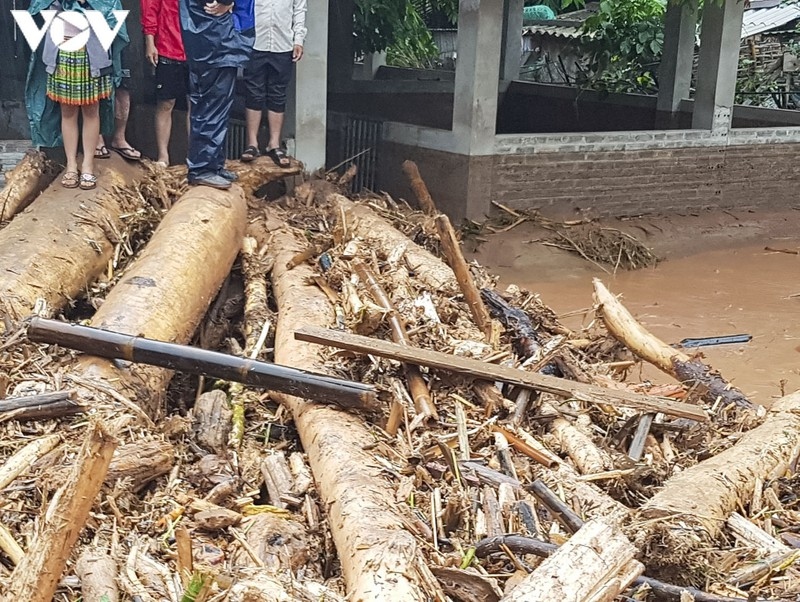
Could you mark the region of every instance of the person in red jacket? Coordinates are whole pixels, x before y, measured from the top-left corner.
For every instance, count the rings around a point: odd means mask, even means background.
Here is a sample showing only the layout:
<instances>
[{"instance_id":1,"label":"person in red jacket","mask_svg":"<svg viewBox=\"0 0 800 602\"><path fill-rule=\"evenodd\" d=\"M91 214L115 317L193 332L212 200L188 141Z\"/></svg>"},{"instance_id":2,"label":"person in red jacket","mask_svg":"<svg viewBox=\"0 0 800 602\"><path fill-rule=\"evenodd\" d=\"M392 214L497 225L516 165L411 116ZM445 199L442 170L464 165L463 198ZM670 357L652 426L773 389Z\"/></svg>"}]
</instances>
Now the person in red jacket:
<instances>
[{"instance_id":1,"label":"person in red jacket","mask_svg":"<svg viewBox=\"0 0 800 602\"><path fill-rule=\"evenodd\" d=\"M179 0L141 0L141 18L145 42L145 52L147 60L155 67L157 108L156 115L156 140L158 151L157 161L165 166L169 165L169 144L172 122L172 112L178 99L185 99L188 93L189 71L182 38L179 10Z\"/></svg>"}]
</instances>

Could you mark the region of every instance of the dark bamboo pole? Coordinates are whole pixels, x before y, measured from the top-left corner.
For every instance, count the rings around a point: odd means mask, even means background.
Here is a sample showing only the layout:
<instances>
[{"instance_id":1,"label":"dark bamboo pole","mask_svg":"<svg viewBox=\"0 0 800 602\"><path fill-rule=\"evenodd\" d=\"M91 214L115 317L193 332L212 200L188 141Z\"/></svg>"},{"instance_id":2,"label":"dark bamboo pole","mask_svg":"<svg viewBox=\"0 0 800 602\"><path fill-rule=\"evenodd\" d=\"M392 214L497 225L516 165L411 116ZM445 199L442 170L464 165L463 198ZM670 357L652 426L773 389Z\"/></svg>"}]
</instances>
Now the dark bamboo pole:
<instances>
[{"instance_id":1,"label":"dark bamboo pole","mask_svg":"<svg viewBox=\"0 0 800 602\"><path fill-rule=\"evenodd\" d=\"M9 420L23 421L28 420L39 420L64 417L83 412L85 408L75 401L76 395L74 391L60 391L20 397L0 399L0 423Z\"/></svg>"},{"instance_id":2,"label":"dark bamboo pole","mask_svg":"<svg viewBox=\"0 0 800 602\"><path fill-rule=\"evenodd\" d=\"M232 381L259 387L324 403L334 403L348 409L374 410L377 406L376 390L373 386L270 363L258 361L172 343L152 340L38 317L33 317L28 328L28 337L31 341L56 344L93 355L110 359L119 359Z\"/></svg>"}]
</instances>

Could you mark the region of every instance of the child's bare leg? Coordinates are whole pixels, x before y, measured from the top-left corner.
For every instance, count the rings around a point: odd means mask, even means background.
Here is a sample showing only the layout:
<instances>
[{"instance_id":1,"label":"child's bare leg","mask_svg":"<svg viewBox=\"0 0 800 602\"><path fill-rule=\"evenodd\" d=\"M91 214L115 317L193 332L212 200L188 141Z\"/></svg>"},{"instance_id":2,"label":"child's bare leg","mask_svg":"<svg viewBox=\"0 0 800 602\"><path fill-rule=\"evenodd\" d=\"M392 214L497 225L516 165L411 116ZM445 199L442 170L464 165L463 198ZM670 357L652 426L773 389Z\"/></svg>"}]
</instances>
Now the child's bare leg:
<instances>
[{"instance_id":1,"label":"child's bare leg","mask_svg":"<svg viewBox=\"0 0 800 602\"><path fill-rule=\"evenodd\" d=\"M77 158L79 135L78 117L80 107L66 104L61 104L61 124L62 134L66 159L66 172L78 172L78 167Z\"/></svg>"},{"instance_id":2,"label":"child's bare leg","mask_svg":"<svg viewBox=\"0 0 800 602\"><path fill-rule=\"evenodd\" d=\"M82 167L83 173L94 174L94 151L98 138L100 130L99 107L98 103L81 106L83 118L82 141L84 151Z\"/></svg>"}]
</instances>

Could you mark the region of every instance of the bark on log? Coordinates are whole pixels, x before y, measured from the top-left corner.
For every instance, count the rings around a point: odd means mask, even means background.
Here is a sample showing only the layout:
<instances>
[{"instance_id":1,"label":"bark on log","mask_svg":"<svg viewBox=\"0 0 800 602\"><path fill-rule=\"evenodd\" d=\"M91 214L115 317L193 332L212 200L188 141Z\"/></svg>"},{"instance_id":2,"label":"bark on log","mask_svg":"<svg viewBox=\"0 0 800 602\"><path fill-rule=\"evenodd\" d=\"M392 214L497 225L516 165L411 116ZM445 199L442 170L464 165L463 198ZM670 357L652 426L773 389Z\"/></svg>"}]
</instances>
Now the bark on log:
<instances>
[{"instance_id":1,"label":"bark on log","mask_svg":"<svg viewBox=\"0 0 800 602\"><path fill-rule=\"evenodd\" d=\"M91 326L120 333L185 344L189 342L198 324L228 273L239 250L246 226L246 204L243 191L235 185L227 192L204 187L191 188L167 213L144 250L110 292L90 322ZM119 363L84 355L71 374L79 376L82 381L110 383L122 394L131 399L151 417L158 417L163 407L163 394L173 373L168 370L147 366L123 366Z\"/></svg>"},{"instance_id":2,"label":"bark on log","mask_svg":"<svg viewBox=\"0 0 800 602\"><path fill-rule=\"evenodd\" d=\"M758 478L765 479L778 467L789 463L800 444L800 392L796 392L777 401L768 412L766 419L761 425L747 432L730 448L679 473L669 479L663 488L641 507L635 518L647 521L636 536L643 550L656 552L648 555L648 562L658 561L663 568L674 568L685 562L687 553L718 537L728 517L741 505L745 505L752 499L754 484Z\"/></svg>"},{"instance_id":3,"label":"bark on log","mask_svg":"<svg viewBox=\"0 0 800 602\"><path fill-rule=\"evenodd\" d=\"M57 168L46 156L43 152L30 148L14 169L5 174L5 186L0 192L0 221L10 220L13 216L27 207L53 180L57 173Z\"/></svg>"},{"instance_id":4,"label":"bark on log","mask_svg":"<svg viewBox=\"0 0 800 602\"><path fill-rule=\"evenodd\" d=\"M60 391L49 393L39 394L13 398L0 399L0 423L10 420L22 421L31 420L42 420L70 416L82 412L86 409L74 401L76 396L75 391Z\"/></svg>"},{"instance_id":5,"label":"bark on log","mask_svg":"<svg viewBox=\"0 0 800 602\"><path fill-rule=\"evenodd\" d=\"M391 485L363 447L371 438L361 420L329 407L312 404L300 398L280 395L281 402L291 411L329 517L332 534L342 566L349 599L354 601L387 600L421 601L430 599L419 572L428 570L414 537L402 528L402 516L393 510L395 506ZM274 231L271 251L276 254L272 276L279 312L275 353L276 361L288 363L300 368L317 370L323 367L316 347L294 341L293 331L298 323L332 326L335 313L328 299L318 287L308 283L313 275L313 269L305 264L290 270L286 269L287 261L304 246L287 229Z\"/></svg>"},{"instance_id":6,"label":"bark on log","mask_svg":"<svg viewBox=\"0 0 800 602\"><path fill-rule=\"evenodd\" d=\"M233 413L228 404L227 396L223 391L217 389L201 394L192 410L193 431L198 444L208 450L220 455L224 454L228 444L228 438L231 431L231 420Z\"/></svg>"},{"instance_id":7,"label":"bark on log","mask_svg":"<svg viewBox=\"0 0 800 602\"><path fill-rule=\"evenodd\" d=\"M98 166L98 185L94 192L66 189L55 183L44 191L29 211L19 215L0 232L0 265L7 267L0 274L0 333L7 327L6 322L17 322L31 313L38 299L44 301L47 313L63 308L69 300L79 296L88 284L105 272L115 246L115 233L125 229L120 215L134 211L138 208L130 199L114 194L114 187L129 185L141 171L116 156Z\"/></svg>"},{"instance_id":8,"label":"bark on log","mask_svg":"<svg viewBox=\"0 0 800 602\"><path fill-rule=\"evenodd\" d=\"M745 408L752 408L754 404L740 391L723 378L719 373L712 371L709 366L666 344L644 328L603 284L599 279L594 279L595 296L599 306L599 311L609 332L638 356L680 381L686 383L698 383L704 388L702 399L713 406L720 401L725 405L732 404Z\"/></svg>"},{"instance_id":9,"label":"bark on log","mask_svg":"<svg viewBox=\"0 0 800 602\"><path fill-rule=\"evenodd\" d=\"M106 479L106 483L113 486L117 481L125 481L127 489L135 492L139 490L151 481L167 473L171 470L175 457L175 451L173 445L167 441L156 441L139 442L123 445L117 449L110 465Z\"/></svg>"},{"instance_id":10,"label":"bark on log","mask_svg":"<svg viewBox=\"0 0 800 602\"><path fill-rule=\"evenodd\" d=\"M519 602L535 600L539 602L562 602L566 600L579 600L589 602L612 601L644 571L643 565L634 559L636 549L621 532L619 528L598 520L588 522L565 544L549 557L533 572L502 598L502 602Z\"/></svg>"},{"instance_id":11,"label":"bark on log","mask_svg":"<svg viewBox=\"0 0 800 602\"><path fill-rule=\"evenodd\" d=\"M5 602L51 602L73 546L85 524L94 500L101 488L117 442L105 429L101 423L92 423L66 483L52 499L42 522L42 527L23 559L13 572L8 592L1 600Z\"/></svg>"},{"instance_id":12,"label":"bark on log","mask_svg":"<svg viewBox=\"0 0 800 602\"><path fill-rule=\"evenodd\" d=\"M119 592L116 580L118 568L116 562L110 555L88 547L83 552L76 563L75 570L76 575L81 579L81 593L83 602L119 602Z\"/></svg>"}]
</instances>

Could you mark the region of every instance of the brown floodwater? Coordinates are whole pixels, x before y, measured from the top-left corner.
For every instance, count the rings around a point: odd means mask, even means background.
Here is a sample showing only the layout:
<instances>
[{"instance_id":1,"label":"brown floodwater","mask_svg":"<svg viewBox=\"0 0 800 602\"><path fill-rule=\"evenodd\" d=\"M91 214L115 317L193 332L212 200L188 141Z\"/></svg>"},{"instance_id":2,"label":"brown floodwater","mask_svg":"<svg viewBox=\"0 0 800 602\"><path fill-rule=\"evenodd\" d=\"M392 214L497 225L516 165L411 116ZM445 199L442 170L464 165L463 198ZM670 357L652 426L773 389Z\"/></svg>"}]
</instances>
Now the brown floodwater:
<instances>
[{"instance_id":1,"label":"brown floodwater","mask_svg":"<svg viewBox=\"0 0 800 602\"><path fill-rule=\"evenodd\" d=\"M749 333L754 338L748 343L700 348L706 360L756 402L767 405L784 390L788 393L800 388L800 256L786 253L767 252L764 245L711 250L661 262L656 268L608 274L589 263L559 251L545 251L541 245L501 241L478 253L478 260L501 277L501 285L512 283L538 293L543 301L559 314L578 313L562 319L571 329L586 325L592 320L592 277L599 277L613 293L622 295L622 302L649 330L671 345L683 339ZM641 376L659 382L670 382L670 378L648 367ZM800 241L784 240L774 243L779 248L798 250Z\"/></svg>"}]
</instances>

